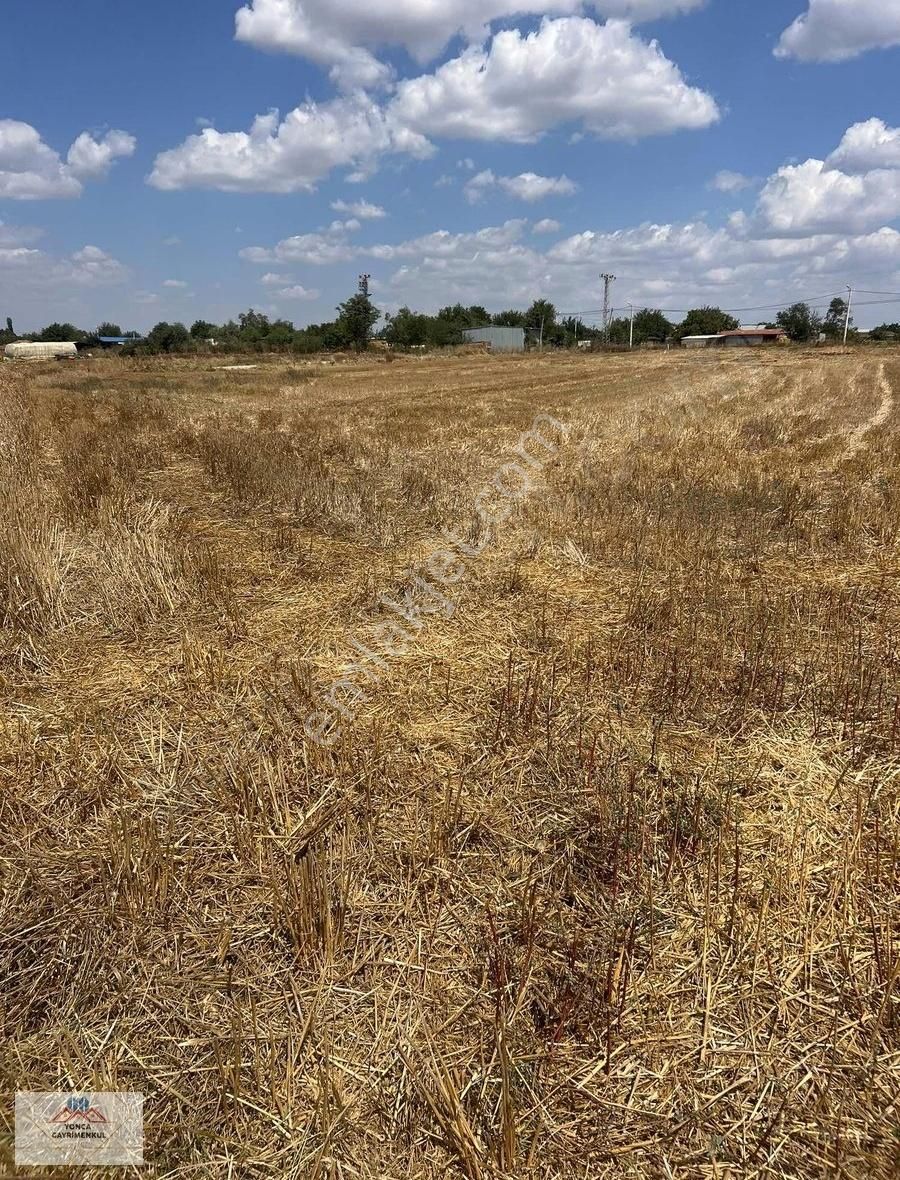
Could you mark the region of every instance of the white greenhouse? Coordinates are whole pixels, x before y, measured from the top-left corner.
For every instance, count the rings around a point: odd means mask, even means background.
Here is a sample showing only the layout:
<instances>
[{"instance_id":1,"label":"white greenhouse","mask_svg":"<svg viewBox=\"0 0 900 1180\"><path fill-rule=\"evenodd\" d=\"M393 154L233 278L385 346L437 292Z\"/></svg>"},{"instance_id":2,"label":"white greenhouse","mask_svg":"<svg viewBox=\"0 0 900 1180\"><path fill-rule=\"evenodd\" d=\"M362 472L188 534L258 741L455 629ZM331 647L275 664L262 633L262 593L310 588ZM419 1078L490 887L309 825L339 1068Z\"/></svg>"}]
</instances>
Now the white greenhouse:
<instances>
[{"instance_id":1,"label":"white greenhouse","mask_svg":"<svg viewBox=\"0 0 900 1180\"><path fill-rule=\"evenodd\" d=\"M65 342L18 342L9 344L4 348L4 358L8 360L43 361L48 360L77 358L77 349L75 343Z\"/></svg>"}]
</instances>

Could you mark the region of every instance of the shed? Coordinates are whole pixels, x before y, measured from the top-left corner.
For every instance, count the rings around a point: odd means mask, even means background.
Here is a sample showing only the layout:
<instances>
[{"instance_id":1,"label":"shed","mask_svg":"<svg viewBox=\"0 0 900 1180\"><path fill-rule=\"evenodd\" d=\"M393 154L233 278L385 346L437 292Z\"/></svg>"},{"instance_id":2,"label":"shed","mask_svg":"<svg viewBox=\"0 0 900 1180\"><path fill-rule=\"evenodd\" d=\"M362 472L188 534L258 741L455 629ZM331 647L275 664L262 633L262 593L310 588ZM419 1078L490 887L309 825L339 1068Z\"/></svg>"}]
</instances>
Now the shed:
<instances>
[{"instance_id":1,"label":"shed","mask_svg":"<svg viewBox=\"0 0 900 1180\"><path fill-rule=\"evenodd\" d=\"M521 328L493 326L489 327L463 330L463 335L466 342L474 344L486 344L491 352L498 352L519 353L525 351L525 330Z\"/></svg>"},{"instance_id":2,"label":"shed","mask_svg":"<svg viewBox=\"0 0 900 1180\"><path fill-rule=\"evenodd\" d=\"M736 330L724 332L717 337L716 346L729 348L738 347L759 347L781 343L787 340L787 335L783 329L751 328L753 329L743 328Z\"/></svg>"},{"instance_id":3,"label":"shed","mask_svg":"<svg viewBox=\"0 0 900 1180\"><path fill-rule=\"evenodd\" d=\"M712 342L718 340L718 336L714 334L712 335L704 335L686 336L682 338L681 343L683 347L691 349L705 348L710 346Z\"/></svg>"},{"instance_id":4,"label":"shed","mask_svg":"<svg viewBox=\"0 0 900 1180\"><path fill-rule=\"evenodd\" d=\"M122 347L137 343L140 338L127 336L119 336L115 337L98 337L100 347L109 348Z\"/></svg>"},{"instance_id":5,"label":"shed","mask_svg":"<svg viewBox=\"0 0 900 1180\"><path fill-rule=\"evenodd\" d=\"M4 359L9 360L42 361L60 359L69 359L77 357L77 349L75 343L67 342L15 342L7 345L4 350Z\"/></svg>"}]
</instances>

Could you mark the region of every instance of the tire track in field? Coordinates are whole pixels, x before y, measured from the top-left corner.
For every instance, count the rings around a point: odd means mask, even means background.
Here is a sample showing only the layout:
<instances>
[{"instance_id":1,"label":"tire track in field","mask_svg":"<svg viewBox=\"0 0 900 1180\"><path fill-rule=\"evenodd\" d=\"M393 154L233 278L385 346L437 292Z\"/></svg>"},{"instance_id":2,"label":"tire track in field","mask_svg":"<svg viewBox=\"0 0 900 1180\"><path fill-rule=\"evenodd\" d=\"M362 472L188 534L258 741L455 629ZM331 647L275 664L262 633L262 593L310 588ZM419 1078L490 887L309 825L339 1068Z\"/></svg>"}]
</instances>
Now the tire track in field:
<instances>
[{"instance_id":1,"label":"tire track in field","mask_svg":"<svg viewBox=\"0 0 900 1180\"><path fill-rule=\"evenodd\" d=\"M879 407L869 419L851 433L848 444L835 462L835 467L853 460L865 446L869 435L885 424L895 410L895 403L893 387L887 377L883 360L879 366L876 382L881 398Z\"/></svg>"}]
</instances>

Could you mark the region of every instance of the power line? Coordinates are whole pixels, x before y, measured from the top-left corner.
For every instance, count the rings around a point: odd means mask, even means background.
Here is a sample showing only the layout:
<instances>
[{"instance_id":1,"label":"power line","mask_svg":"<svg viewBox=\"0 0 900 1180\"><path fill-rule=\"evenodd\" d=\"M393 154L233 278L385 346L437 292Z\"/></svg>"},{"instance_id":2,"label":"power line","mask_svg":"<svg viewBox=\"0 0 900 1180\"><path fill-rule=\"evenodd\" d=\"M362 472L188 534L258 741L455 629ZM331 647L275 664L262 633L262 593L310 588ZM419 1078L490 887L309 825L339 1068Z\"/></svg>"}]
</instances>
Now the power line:
<instances>
[{"instance_id":1,"label":"power line","mask_svg":"<svg viewBox=\"0 0 900 1180\"><path fill-rule=\"evenodd\" d=\"M754 311L781 310L792 306L796 303L803 302L814 305L821 304L835 298L843 298L843 292L832 292L820 296L810 297L798 297L790 301L767 305L760 305L737 307L726 305L722 310L741 313ZM667 308L657 308L650 305L634 305L640 310L657 310L666 315L688 314L691 310L696 310L697 306L679 309ZM563 317L590 316L603 316L606 309L589 309L580 311L569 311L557 313Z\"/></svg>"}]
</instances>

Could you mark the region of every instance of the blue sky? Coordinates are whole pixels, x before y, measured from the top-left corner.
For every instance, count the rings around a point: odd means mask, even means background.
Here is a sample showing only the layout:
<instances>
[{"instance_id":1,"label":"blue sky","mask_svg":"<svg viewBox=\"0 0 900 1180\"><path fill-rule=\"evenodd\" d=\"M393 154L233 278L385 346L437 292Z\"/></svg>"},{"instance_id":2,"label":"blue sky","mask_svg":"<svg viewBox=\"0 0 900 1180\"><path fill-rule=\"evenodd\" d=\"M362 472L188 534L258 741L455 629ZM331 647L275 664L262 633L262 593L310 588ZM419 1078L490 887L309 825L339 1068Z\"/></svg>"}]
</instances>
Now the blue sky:
<instances>
[{"instance_id":1,"label":"blue sky","mask_svg":"<svg viewBox=\"0 0 900 1180\"><path fill-rule=\"evenodd\" d=\"M869 292L900 292L900 0L442 0L197 0L125 6L106 0L28 0L6 24L0 47L0 320L10 314L20 332L59 318L90 327L106 317L143 330L159 319L225 319L250 306L303 323L327 318L367 270L379 306L432 308L461 299L497 310L546 295L562 310L592 313L600 306L598 272L615 271L614 299L678 311L707 302L747 311L744 322L771 319L776 304L839 293L848 283ZM857 320L861 325L900 319L900 307L860 293Z\"/></svg>"}]
</instances>

